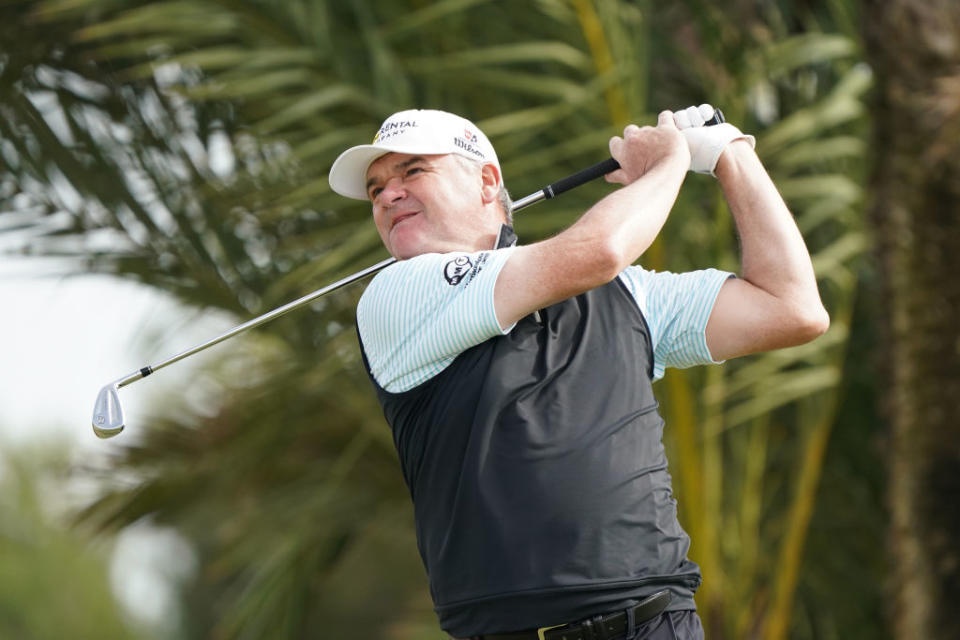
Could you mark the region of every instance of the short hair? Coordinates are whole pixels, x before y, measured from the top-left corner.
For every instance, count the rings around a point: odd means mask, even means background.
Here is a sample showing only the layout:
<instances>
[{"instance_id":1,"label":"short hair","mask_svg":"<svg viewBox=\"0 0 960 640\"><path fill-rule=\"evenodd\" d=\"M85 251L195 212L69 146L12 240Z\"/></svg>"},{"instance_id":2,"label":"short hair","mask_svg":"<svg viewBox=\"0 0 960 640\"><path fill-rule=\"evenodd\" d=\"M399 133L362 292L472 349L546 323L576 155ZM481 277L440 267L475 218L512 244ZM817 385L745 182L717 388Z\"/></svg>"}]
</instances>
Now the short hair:
<instances>
[{"instance_id":1,"label":"short hair","mask_svg":"<svg viewBox=\"0 0 960 640\"><path fill-rule=\"evenodd\" d=\"M500 188L497 195L497 199L502 209L507 224L513 225L512 210L512 201L506 188L501 174L501 181ZM466 168L474 168L479 171L486 164L478 160L457 154L451 154L455 158Z\"/></svg>"}]
</instances>

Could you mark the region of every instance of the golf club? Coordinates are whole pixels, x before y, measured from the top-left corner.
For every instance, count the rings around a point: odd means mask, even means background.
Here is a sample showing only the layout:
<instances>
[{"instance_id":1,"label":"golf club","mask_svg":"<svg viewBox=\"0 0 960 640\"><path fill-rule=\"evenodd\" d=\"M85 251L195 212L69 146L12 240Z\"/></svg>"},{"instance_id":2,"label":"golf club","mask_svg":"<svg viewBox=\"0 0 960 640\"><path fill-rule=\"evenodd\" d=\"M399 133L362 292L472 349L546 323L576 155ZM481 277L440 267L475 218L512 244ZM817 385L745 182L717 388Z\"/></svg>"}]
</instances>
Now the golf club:
<instances>
[{"instance_id":1,"label":"golf club","mask_svg":"<svg viewBox=\"0 0 960 640\"><path fill-rule=\"evenodd\" d=\"M204 350L241 333L264 324L303 306L331 292L376 273L395 262L395 258L391 257L264 314L235 327L214 338L175 355L161 362L143 367L104 386L98 394L93 411L92 424L95 435L104 439L118 435L124 428L124 419L118 393L119 389L146 377L156 371ZM510 210L516 212L544 199L549 199L618 169L620 164L612 158L608 159L546 186L539 191L515 201ZM714 125L724 122L723 114L718 108L706 125Z\"/></svg>"}]
</instances>

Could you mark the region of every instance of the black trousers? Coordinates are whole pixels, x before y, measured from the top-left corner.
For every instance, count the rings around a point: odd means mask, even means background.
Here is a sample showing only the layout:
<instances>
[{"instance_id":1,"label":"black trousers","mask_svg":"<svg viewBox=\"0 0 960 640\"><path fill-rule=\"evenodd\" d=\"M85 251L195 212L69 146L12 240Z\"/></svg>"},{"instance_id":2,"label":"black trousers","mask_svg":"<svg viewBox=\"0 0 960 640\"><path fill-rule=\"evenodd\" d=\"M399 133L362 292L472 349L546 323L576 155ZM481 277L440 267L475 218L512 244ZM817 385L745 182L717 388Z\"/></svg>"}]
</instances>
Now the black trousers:
<instances>
[{"instance_id":1,"label":"black trousers","mask_svg":"<svg viewBox=\"0 0 960 640\"><path fill-rule=\"evenodd\" d=\"M704 631L699 617L696 611L690 610L665 612L639 625L632 635L623 636L623 640L704 640Z\"/></svg>"},{"instance_id":2,"label":"black trousers","mask_svg":"<svg viewBox=\"0 0 960 640\"><path fill-rule=\"evenodd\" d=\"M683 610L681 611L663 612L657 616L638 625L632 631L609 639L611 640L704 640L704 631L697 612L693 610Z\"/></svg>"}]
</instances>

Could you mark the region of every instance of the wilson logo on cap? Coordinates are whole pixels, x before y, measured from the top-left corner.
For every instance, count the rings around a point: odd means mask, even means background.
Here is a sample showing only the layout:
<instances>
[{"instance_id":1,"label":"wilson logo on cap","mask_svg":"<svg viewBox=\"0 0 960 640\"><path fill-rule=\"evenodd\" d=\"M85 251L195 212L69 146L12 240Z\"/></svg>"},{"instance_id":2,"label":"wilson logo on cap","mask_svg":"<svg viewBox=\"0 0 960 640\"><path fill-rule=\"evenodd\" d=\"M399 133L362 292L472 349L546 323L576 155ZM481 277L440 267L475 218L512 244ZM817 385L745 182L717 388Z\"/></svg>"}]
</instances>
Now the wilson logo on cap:
<instances>
[{"instance_id":1,"label":"wilson logo on cap","mask_svg":"<svg viewBox=\"0 0 960 640\"><path fill-rule=\"evenodd\" d=\"M473 155L482 160L486 159L484 153L472 144L460 137L455 137L453 140L455 146L460 149L468 153Z\"/></svg>"}]
</instances>

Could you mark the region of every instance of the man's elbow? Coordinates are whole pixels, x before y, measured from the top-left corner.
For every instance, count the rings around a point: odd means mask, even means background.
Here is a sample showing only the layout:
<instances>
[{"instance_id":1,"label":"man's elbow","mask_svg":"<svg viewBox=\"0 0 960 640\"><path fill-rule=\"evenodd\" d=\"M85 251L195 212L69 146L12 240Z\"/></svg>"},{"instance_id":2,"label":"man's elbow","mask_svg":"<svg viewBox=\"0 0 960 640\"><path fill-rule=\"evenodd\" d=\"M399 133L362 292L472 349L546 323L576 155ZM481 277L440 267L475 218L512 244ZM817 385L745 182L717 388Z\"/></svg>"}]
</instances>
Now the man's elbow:
<instances>
[{"instance_id":1,"label":"man's elbow","mask_svg":"<svg viewBox=\"0 0 960 640\"><path fill-rule=\"evenodd\" d=\"M613 280L624 269L632 263L635 257L630 255L626 247L615 238L604 238L589 250L590 272L594 274L597 280L596 286Z\"/></svg>"},{"instance_id":2,"label":"man's elbow","mask_svg":"<svg viewBox=\"0 0 960 640\"><path fill-rule=\"evenodd\" d=\"M805 344L812 341L828 331L830 324L830 318L828 313L821 303L807 306L800 309L796 309L792 315L791 329L792 337L795 345Z\"/></svg>"}]
</instances>

